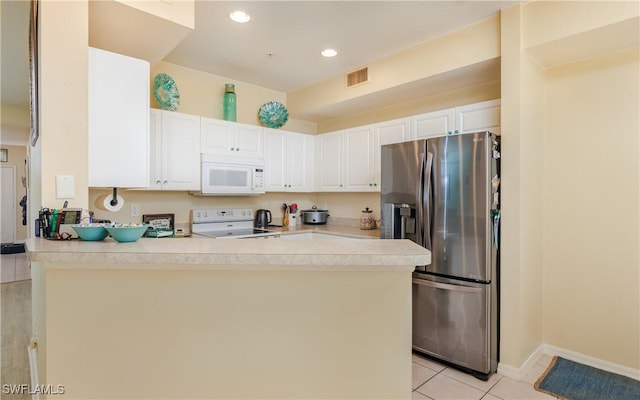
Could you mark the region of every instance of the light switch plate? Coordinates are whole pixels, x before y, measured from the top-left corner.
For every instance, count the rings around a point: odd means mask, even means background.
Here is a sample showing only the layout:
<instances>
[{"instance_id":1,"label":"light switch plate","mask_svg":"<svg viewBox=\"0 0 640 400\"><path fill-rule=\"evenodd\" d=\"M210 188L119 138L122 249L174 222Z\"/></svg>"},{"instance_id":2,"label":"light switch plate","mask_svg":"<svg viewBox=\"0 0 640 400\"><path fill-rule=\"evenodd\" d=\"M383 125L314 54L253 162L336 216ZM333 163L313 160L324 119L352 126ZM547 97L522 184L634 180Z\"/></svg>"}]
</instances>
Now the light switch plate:
<instances>
[{"instance_id":1,"label":"light switch plate","mask_svg":"<svg viewBox=\"0 0 640 400\"><path fill-rule=\"evenodd\" d=\"M70 199L75 198L74 177L70 175L56 175L56 195L57 199Z\"/></svg>"}]
</instances>

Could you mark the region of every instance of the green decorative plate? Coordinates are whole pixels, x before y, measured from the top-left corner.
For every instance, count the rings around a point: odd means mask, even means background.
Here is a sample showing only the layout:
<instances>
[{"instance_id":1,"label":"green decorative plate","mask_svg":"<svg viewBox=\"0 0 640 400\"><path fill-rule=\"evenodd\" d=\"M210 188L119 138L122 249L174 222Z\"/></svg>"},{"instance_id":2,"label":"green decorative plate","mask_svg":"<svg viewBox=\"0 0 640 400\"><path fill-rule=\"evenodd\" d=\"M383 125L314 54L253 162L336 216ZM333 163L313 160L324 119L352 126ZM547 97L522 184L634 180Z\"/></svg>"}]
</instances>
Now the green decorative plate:
<instances>
[{"instance_id":1,"label":"green decorative plate","mask_svg":"<svg viewBox=\"0 0 640 400\"><path fill-rule=\"evenodd\" d=\"M268 102L262 106L259 110L258 115L260 122L265 126L271 128L279 128L283 126L288 120L289 115L287 110L285 106L278 102Z\"/></svg>"},{"instance_id":2,"label":"green decorative plate","mask_svg":"<svg viewBox=\"0 0 640 400\"><path fill-rule=\"evenodd\" d=\"M175 81L169 75L162 73L155 75L154 82L154 90L153 88L154 98L162 110L177 111L180 99L180 95Z\"/></svg>"}]
</instances>

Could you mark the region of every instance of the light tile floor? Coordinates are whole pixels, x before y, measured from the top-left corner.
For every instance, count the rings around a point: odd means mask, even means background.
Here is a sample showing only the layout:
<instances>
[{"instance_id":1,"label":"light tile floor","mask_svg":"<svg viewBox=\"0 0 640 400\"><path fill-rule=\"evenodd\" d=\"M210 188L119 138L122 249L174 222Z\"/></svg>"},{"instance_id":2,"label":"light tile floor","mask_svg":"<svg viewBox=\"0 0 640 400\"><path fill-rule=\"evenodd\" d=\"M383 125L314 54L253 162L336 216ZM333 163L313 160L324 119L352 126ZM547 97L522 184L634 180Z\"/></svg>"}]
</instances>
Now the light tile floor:
<instances>
[{"instance_id":1,"label":"light tile floor","mask_svg":"<svg viewBox=\"0 0 640 400\"><path fill-rule=\"evenodd\" d=\"M16 253L12 254L4 254L0 255L0 282L5 283L24 280L31 279L31 275L30 264L25 253Z\"/></svg>"},{"instance_id":2,"label":"light tile floor","mask_svg":"<svg viewBox=\"0 0 640 400\"><path fill-rule=\"evenodd\" d=\"M537 379L546 369L553 357L545 354L525 377L521 382L498 374L493 374L486 382L478 379L468 374L421 356L414 353L412 367L412 400L418 400L422 399L441 400L522 400L555 399L555 397L536 391L533 386Z\"/></svg>"}]
</instances>

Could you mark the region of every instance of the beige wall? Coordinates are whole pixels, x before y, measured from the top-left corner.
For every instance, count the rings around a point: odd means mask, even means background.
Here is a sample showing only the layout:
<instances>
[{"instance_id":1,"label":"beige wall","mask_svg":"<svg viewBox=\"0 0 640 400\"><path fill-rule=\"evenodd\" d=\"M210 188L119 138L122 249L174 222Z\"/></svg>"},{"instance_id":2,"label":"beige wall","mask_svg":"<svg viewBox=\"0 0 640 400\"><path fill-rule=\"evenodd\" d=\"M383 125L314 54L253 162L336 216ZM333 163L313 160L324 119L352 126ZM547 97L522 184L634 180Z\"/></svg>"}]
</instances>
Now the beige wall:
<instances>
[{"instance_id":1,"label":"beige wall","mask_svg":"<svg viewBox=\"0 0 640 400\"><path fill-rule=\"evenodd\" d=\"M229 83L235 84L237 107L237 122L254 125L260 125L258 118L258 112L261 106L267 102L274 101L287 105L287 97L285 93L207 73L165 62L162 62L151 68L151 87L153 91L153 79L159 73L166 73L174 79L180 93L180 104L178 111L184 113L219 119L223 119L222 101L224 92L224 84ZM315 134L316 130L315 124L304 121L290 119L283 128L290 131ZM152 108L159 108L152 94L150 92Z\"/></svg>"},{"instance_id":2,"label":"beige wall","mask_svg":"<svg viewBox=\"0 0 640 400\"><path fill-rule=\"evenodd\" d=\"M543 71L527 56L522 47L522 7L517 5L502 11L502 89L501 130L502 134L501 221L501 325L500 362L519 369L528 358L543 342L542 327L543 323L542 302L542 234L540 220L542 208L542 174L540 162L544 154L542 145L543 131Z\"/></svg>"},{"instance_id":3,"label":"beige wall","mask_svg":"<svg viewBox=\"0 0 640 400\"><path fill-rule=\"evenodd\" d=\"M640 124L639 120L640 100L640 49L634 49L549 69L546 74L544 178L544 210L542 214L544 231L544 339L546 343L640 370L640 259L639 255L640 177Z\"/></svg>"},{"instance_id":4,"label":"beige wall","mask_svg":"<svg viewBox=\"0 0 640 400\"><path fill-rule=\"evenodd\" d=\"M88 6L86 1L62 2L51 2L45 1L40 3L39 13L40 21L39 41L40 45L40 137L37 144L38 148L30 154L40 159L34 161L34 166L38 166L41 176L39 181L32 180L33 191L41 194L33 197L35 201L30 208L37 208L42 205L49 207L61 207L65 199L56 199L55 175L73 175L75 184L75 199L69 199L69 207L86 207L88 203L88 164L87 155L88 141L87 126L88 110L87 106L88 76Z\"/></svg>"},{"instance_id":5,"label":"beige wall","mask_svg":"<svg viewBox=\"0 0 640 400\"><path fill-rule=\"evenodd\" d=\"M28 105L21 105L9 103L1 103L0 106L1 126L0 139L0 143L14 145L26 145L28 141L30 126L30 114Z\"/></svg>"},{"instance_id":6,"label":"beige wall","mask_svg":"<svg viewBox=\"0 0 640 400\"><path fill-rule=\"evenodd\" d=\"M217 208L246 207L254 209L267 209L271 211L275 223L281 223L282 211L281 207L283 203L291 204L297 202L299 210L310 209L314 205L321 209L329 209L330 218L352 218L356 224L362 212L367 206L373 211L376 219L380 216L379 193L269 193L259 196L194 196L185 192L161 191L122 190L117 193L124 198L125 204L119 212L109 212L95 208L96 200L102 195L110 193L108 190L90 189L90 209L94 211L95 217L120 222L141 222L143 217L132 217L130 213L131 203L140 205L141 214L168 213L175 213L175 221L179 224L188 224L190 220L190 210L198 208Z\"/></svg>"}]
</instances>

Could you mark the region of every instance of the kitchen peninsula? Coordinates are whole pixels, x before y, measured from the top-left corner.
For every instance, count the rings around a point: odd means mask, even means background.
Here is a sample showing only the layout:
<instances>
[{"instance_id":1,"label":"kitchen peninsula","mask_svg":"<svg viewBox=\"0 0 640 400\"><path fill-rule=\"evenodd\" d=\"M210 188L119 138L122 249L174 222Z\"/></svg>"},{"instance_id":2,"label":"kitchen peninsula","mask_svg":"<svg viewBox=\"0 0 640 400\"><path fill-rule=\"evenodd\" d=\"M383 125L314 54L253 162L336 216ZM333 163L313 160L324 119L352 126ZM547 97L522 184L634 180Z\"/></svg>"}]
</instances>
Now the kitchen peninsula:
<instances>
[{"instance_id":1,"label":"kitchen peninsula","mask_svg":"<svg viewBox=\"0 0 640 400\"><path fill-rule=\"evenodd\" d=\"M261 398L368 399L411 398L411 274L415 265L430 264L430 252L407 240L233 239L196 238L142 239L133 243L118 243L109 238L102 242L27 240L26 247L32 262L34 327L38 348L40 384L65 385L64 398L103 399L146 398L223 398L250 399Z\"/></svg>"}]
</instances>

